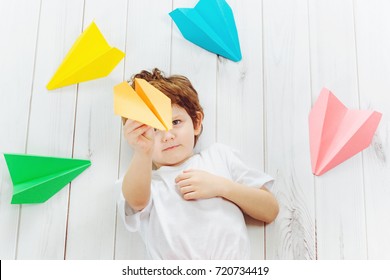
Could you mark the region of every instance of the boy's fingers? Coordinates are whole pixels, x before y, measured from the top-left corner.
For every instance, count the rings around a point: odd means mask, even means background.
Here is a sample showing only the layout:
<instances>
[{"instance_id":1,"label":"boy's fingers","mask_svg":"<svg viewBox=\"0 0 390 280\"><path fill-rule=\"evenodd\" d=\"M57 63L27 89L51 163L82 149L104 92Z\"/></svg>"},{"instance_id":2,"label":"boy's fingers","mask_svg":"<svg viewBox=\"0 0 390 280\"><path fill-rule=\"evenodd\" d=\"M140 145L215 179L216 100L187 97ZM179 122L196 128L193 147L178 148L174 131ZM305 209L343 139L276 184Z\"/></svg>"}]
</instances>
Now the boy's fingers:
<instances>
[{"instance_id":1,"label":"boy's fingers","mask_svg":"<svg viewBox=\"0 0 390 280\"><path fill-rule=\"evenodd\" d=\"M181 193L184 194L191 192L192 192L194 191L192 187L190 186L184 186L186 187L181 187L180 190Z\"/></svg>"},{"instance_id":2,"label":"boy's fingers","mask_svg":"<svg viewBox=\"0 0 390 280\"><path fill-rule=\"evenodd\" d=\"M189 179L184 179L176 183L177 186L181 188L183 188L191 186L191 183Z\"/></svg>"},{"instance_id":3,"label":"boy's fingers","mask_svg":"<svg viewBox=\"0 0 390 280\"><path fill-rule=\"evenodd\" d=\"M144 134L149 128L149 127L145 125L141 125L141 126L137 128L134 130L128 132L128 134L133 134L135 138L136 138Z\"/></svg>"},{"instance_id":4,"label":"boy's fingers","mask_svg":"<svg viewBox=\"0 0 390 280\"><path fill-rule=\"evenodd\" d=\"M186 169L188 170L184 170L183 173L184 174L192 176L195 176L202 175L202 172L204 171L197 169Z\"/></svg>"},{"instance_id":5,"label":"boy's fingers","mask_svg":"<svg viewBox=\"0 0 390 280\"><path fill-rule=\"evenodd\" d=\"M197 198L196 194L197 196L196 192L190 192L185 194L184 193L183 198L186 200L192 200Z\"/></svg>"},{"instance_id":6,"label":"boy's fingers","mask_svg":"<svg viewBox=\"0 0 390 280\"><path fill-rule=\"evenodd\" d=\"M134 120L128 119L125 124L124 127L127 130L134 130L143 125L145 124L142 123Z\"/></svg>"},{"instance_id":7,"label":"boy's fingers","mask_svg":"<svg viewBox=\"0 0 390 280\"><path fill-rule=\"evenodd\" d=\"M124 125L124 127L128 127L134 124L136 121L135 121L131 119L127 119Z\"/></svg>"},{"instance_id":8,"label":"boy's fingers","mask_svg":"<svg viewBox=\"0 0 390 280\"><path fill-rule=\"evenodd\" d=\"M145 131L143 136L150 140L154 139L154 134L155 136L154 129L155 128L153 128L149 126L148 125L148 129Z\"/></svg>"},{"instance_id":9,"label":"boy's fingers","mask_svg":"<svg viewBox=\"0 0 390 280\"><path fill-rule=\"evenodd\" d=\"M183 173L179 174L175 179L176 184L177 183L185 179L187 179L191 177L191 175L187 173Z\"/></svg>"}]
</instances>

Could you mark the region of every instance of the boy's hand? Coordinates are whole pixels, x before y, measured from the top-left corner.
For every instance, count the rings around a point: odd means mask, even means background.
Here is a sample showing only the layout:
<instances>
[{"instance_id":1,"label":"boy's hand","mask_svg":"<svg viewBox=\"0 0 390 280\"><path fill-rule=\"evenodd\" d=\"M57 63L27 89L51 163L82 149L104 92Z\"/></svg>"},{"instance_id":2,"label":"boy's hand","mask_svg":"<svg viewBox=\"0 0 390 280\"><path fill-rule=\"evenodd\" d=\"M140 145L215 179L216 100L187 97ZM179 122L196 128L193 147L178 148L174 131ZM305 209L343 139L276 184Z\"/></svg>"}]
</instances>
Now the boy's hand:
<instances>
[{"instance_id":1,"label":"boy's hand","mask_svg":"<svg viewBox=\"0 0 390 280\"><path fill-rule=\"evenodd\" d=\"M136 121L128 119L124 125L123 130L124 136L128 143L134 150L135 152L139 152L145 154L152 154L154 145L154 129L151 127Z\"/></svg>"},{"instance_id":2,"label":"boy's hand","mask_svg":"<svg viewBox=\"0 0 390 280\"><path fill-rule=\"evenodd\" d=\"M229 180L223 177L217 176L207 172L200 170L186 170L176 177L175 181L180 190L183 195L183 198L187 200L198 199L202 199L215 197L222 196L225 189L229 184Z\"/></svg>"}]
</instances>

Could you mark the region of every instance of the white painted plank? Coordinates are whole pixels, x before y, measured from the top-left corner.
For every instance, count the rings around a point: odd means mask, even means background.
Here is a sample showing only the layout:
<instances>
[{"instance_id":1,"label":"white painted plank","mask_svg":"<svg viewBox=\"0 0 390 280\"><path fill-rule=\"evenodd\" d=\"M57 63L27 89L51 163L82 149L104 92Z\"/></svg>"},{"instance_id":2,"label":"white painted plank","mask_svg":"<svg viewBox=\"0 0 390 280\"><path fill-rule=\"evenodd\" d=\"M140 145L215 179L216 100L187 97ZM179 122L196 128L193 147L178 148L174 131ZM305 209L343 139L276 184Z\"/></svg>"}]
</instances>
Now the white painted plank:
<instances>
[{"instance_id":1,"label":"white painted plank","mask_svg":"<svg viewBox=\"0 0 390 280\"><path fill-rule=\"evenodd\" d=\"M113 86L122 81L124 64L123 59L116 67L109 76L85 83L80 84L78 94L75 130L74 153L74 158L89 158L92 163L91 167L77 180L71 183L69 216L66 255L66 259L114 259L114 251L116 215L116 193L112 183L117 179L118 169L118 159L120 143L120 124L117 117L113 112ZM123 51L125 51L127 0L108 1L86 1L84 16L84 28L88 27L91 22L95 21L108 43Z\"/></svg>"},{"instance_id":2,"label":"white painted plank","mask_svg":"<svg viewBox=\"0 0 390 280\"><path fill-rule=\"evenodd\" d=\"M367 254L369 259L390 259L390 222L389 218L390 208L390 171L389 159L390 155L390 94L390 81L389 77L390 71L390 56L389 52L390 46L390 20L389 16L390 2L385 0L366 1L356 0L355 5L355 15L357 50L358 72L360 99L360 108L379 111L383 116L370 147L363 152L363 158L367 229L367 240L368 250Z\"/></svg>"},{"instance_id":3,"label":"white painted plank","mask_svg":"<svg viewBox=\"0 0 390 280\"><path fill-rule=\"evenodd\" d=\"M198 93L201 106L203 107L204 112L203 131L195 150L200 150L210 145L216 141L215 131L216 121L216 70L217 56L214 54L205 50L186 40L181 34L178 28L174 22L172 22L172 45L171 68L171 74L177 74L186 76L191 82ZM198 1L194 0L182 0L178 1L173 1L173 9L180 8L191 8L195 6Z\"/></svg>"},{"instance_id":4,"label":"white painted plank","mask_svg":"<svg viewBox=\"0 0 390 280\"><path fill-rule=\"evenodd\" d=\"M359 154L321 176L316 176L316 206L318 259L366 259L366 231L364 207L364 197L362 175L361 155ZM313 103L317 98L322 88L327 86L347 107L358 108L358 97L354 29L352 1L322 0L324 1L309 1L310 21L311 64L312 76L312 91Z\"/></svg>"},{"instance_id":5,"label":"white painted plank","mask_svg":"<svg viewBox=\"0 0 390 280\"><path fill-rule=\"evenodd\" d=\"M168 74L169 74L171 49L171 21L168 14L171 10L172 5L171 1L139 0L134 1L129 1L127 20L127 35L126 50L125 73L122 80L128 80L133 75L143 70L151 70L156 67ZM146 254L145 247L139 233L131 233L126 230L121 219L118 214L117 219L115 253L115 259L146 259ZM124 175L129 165L132 155L132 151L123 137L121 132L120 177ZM119 196L120 189L116 190Z\"/></svg>"},{"instance_id":6,"label":"white painted plank","mask_svg":"<svg viewBox=\"0 0 390 280\"><path fill-rule=\"evenodd\" d=\"M43 1L41 9L38 39L36 63L33 85L33 91L27 147L27 153L50 156L71 157L72 151L76 87L73 86L51 92L46 91L46 85L69 49L81 31L82 7L82 1L59 1ZM68 188L66 187L46 202L42 204L30 205L23 205L21 209L20 228L17 251L17 259L63 259L64 254L65 232L68 198Z\"/></svg>"},{"instance_id":7,"label":"white painted plank","mask_svg":"<svg viewBox=\"0 0 390 280\"><path fill-rule=\"evenodd\" d=\"M314 185L310 165L308 125L308 114L310 110L310 66L309 55L307 2L302 0L288 1L263 1L264 81L265 109L264 119L266 128L265 171L275 177L274 192L280 204L280 212L275 222L266 227L266 259L313 259L317 256L315 250Z\"/></svg>"},{"instance_id":8,"label":"white painted plank","mask_svg":"<svg viewBox=\"0 0 390 280\"><path fill-rule=\"evenodd\" d=\"M0 153L25 153L28 120L29 116L35 56L40 4L39 1L0 1L0 33L3 39L0 50ZM16 255L16 245L18 233L19 205L11 205L10 203L12 196L12 184L6 164L2 154L0 157L0 259L14 259ZM22 17L24 24L19 24Z\"/></svg>"},{"instance_id":9,"label":"white painted plank","mask_svg":"<svg viewBox=\"0 0 390 280\"><path fill-rule=\"evenodd\" d=\"M282 209L275 223L266 226L266 246L264 255L262 226L249 224L254 250L253 258L282 259L354 259L359 258L388 259L390 250L390 224L386 215L390 210L387 202L390 198L389 153L389 82L390 48L388 11L390 6L387 0L361 1L261 1L245 1L227 0L234 10L243 54L243 62L235 63L217 57L185 40L167 14L174 8L194 6L198 0L157 1L153 0L113 1L109 4L102 1L85 1L86 11L83 15L84 1L0 1L0 31L8 41L0 47L0 151L70 157L91 158L93 166L71 183L67 236L68 192L67 186L43 205L9 205L12 194L12 185L2 157L0 161L0 259L63 259L65 254L67 259L145 259L145 250L139 235L127 232L115 211L115 203L119 190L111 189L116 177L125 173L132 153L121 136L120 118L112 113L112 86L139 71L157 66L168 74L182 74L188 76L198 91L205 113L204 131L198 148L203 148L218 140L243 151L244 160L276 177L275 191ZM328 86L348 107L377 110L385 114L372 144L367 150L320 177L311 176L307 120L308 113L322 86ZM109 77L79 85L74 86L48 92L45 86L80 32L94 18L110 44L126 50L127 56ZM253 127L258 127L254 138L246 137ZM316 216L317 220L317 245L314 230ZM310 66L312 77L310 89Z\"/></svg>"},{"instance_id":10,"label":"white painted plank","mask_svg":"<svg viewBox=\"0 0 390 280\"><path fill-rule=\"evenodd\" d=\"M234 14L240 42L243 59L238 64L222 57L218 58L217 103L217 121L216 125L217 137L217 141L228 145L240 151L243 161L250 166L259 170L264 170L264 153L263 100L263 83L262 79L263 75L262 46L262 1L251 0L249 1L228 1L232 9ZM264 259L264 224L249 218L247 224L251 242L251 259Z\"/></svg>"}]
</instances>

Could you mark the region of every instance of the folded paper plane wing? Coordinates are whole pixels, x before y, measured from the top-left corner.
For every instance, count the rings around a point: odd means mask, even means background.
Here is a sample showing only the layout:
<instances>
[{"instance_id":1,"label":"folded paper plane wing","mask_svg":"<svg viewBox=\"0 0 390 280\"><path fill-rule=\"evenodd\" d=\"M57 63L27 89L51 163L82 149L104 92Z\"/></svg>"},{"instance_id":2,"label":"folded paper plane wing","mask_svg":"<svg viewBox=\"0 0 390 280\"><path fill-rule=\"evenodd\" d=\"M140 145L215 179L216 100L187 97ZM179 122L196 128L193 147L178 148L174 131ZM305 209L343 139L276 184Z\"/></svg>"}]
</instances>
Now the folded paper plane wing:
<instances>
[{"instance_id":1,"label":"folded paper plane wing","mask_svg":"<svg viewBox=\"0 0 390 280\"><path fill-rule=\"evenodd\" d=\"M93 22L79 37L74 44L50 81L47 85L47 89L51 90L61 87L107 76L123 58L125 54L117 48L110 47L95 23Z\"/></svg>"},{"instance_id":2,"label":"folded paper plane wing","mask_svg":"<svg viewBox=\"0 0 390 280\"><path fill-rule=\"evenodd\" d=\"M230 7L225 0L200 0L194 8L178 8L171 12L170 15L184 37L193 43L209 51L225 57L235 62L240 61L242 57L240 47L238 35L233 13Z\"/></svg>"},{"instance_id":3,"label":"folded paper plane wing","mask_svg":"<svg viewBox=\"0 0 390 280\"><path fill-rule=\"evenodd\" d=\"M11 204L43 203L50 198L91 165L90 160L85 160L61 158L47 157L29 155L13 154L4 154L5 158L14 188Z\"/></svg>"},{"instance_id":4,"label":"folded paper plane wing","mask_svg":"<svg viewBox=\"0 0 390 280\"><path fill-rule=\"evenodd\" d=\"M351 110L344 106L328 89L324 88L309 114L309 124L310 146L312 169L313 174L319 176L368 147L379 124L382 114L376 111L360 110Z\"/></svg>"},{"instance_id":5,"label":"folded paper plane wing","mask_svg":"<svg viewBox=\"0 0 390 280\"><path fill-rule=\"evenodd\" d=\"M122 82L114 87L114 113L121 116L143 123L160 130L170 130L172 127L172 113L171 100L164 94L145 80L136 78L135 81L135 90L126 82Z\"/></svg>"}]
</instances>

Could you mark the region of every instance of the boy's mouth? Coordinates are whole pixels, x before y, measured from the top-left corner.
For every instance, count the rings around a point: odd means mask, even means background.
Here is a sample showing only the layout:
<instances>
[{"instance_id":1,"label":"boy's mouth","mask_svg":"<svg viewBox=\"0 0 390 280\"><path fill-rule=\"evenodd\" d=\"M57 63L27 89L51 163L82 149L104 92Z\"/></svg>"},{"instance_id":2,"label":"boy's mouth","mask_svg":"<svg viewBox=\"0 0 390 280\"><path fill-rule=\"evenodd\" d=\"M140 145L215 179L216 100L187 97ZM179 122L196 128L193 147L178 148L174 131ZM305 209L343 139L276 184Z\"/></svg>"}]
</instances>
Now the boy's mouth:
<instances>
[{"instance_id":1,"label":"boy's mouth","mask_svg":"<svg viewBox=\"0 0 390 280\"><path fill-rule=\"evenodd\" d=\"M180 146L181 145L174 145L169 147L168 147L162 150L164 151L162 152L172 150Z\"/></svg>"}]
</instances>

